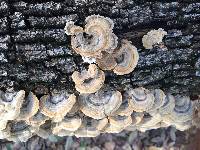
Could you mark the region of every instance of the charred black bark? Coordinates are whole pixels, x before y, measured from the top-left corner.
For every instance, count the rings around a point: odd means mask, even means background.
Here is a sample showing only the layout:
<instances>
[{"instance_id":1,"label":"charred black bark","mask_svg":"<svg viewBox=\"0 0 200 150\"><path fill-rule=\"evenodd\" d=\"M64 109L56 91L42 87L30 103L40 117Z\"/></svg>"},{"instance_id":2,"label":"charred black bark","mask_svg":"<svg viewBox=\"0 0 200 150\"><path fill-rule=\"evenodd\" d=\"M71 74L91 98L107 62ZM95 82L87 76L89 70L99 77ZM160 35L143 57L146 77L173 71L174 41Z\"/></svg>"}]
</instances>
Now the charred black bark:
<instances>
[{"instance_id":1,"label":"charred black bark","mask_svg":"<svg viewBox=\"0 0 200 150\"><path fill-rule=\"evenodd\" d=\"M54 89L65 89L74 91L74 85L70 76L74 70L81 70L88 65L83 63L81 57L75 53L70 47L70 38L64 32L64 27L67 20L74 20L78 25L83 25L85 17L94 14L98 14L109 17L114 20L115 25L114 29L115 34L122 39L123 38L130 40L139 50L140 58L138 66L131 74L123 76L117 76L111 72L107 72L106 82L115 87L122 90L127 86L137 87L138 86L143 86L147 88L158 88L162 89L166 92L177 94L191 95L200 94L200 23L200 4L198 0L184 1L164 2L160 0L151 1L135 0L137 1L125 0L124 1L118 0L112 1L102 0L93 0L89 1L77 0L51 0L37 0L33 1L25 0L21 1L13 0L0 0L0 89L4 90L9 87L13 87L17 90L18 89L30 90L34 92L38 95L47 93ZM151 50L145 50L142 45L142 36L152 29L157 29L162 28L169 33L164 39L164 43L168 50L158 47Z\"/></svg>"}]
</instances>

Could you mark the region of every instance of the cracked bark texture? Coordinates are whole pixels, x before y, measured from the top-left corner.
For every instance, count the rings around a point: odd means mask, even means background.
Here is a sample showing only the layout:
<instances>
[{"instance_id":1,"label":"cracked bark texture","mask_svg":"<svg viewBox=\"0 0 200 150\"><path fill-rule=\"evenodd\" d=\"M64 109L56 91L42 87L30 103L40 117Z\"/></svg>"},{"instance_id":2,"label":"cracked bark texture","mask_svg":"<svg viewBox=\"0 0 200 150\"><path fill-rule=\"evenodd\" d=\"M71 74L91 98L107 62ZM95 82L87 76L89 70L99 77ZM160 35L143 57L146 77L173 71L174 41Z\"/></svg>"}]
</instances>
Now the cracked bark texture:
<instances>
[{"instance_id":1,"label":"cracked bark texture","mask_svg":"<svg viewBox=\"0 0 200 150\"><path fill-rule=\"evenodd\" d=\"M79 25L84 25L84 21L87 16L94 14L98 14L109 17L115 22L114 33L121 39L129 39L138 48L140 57L139 62L136 68L130 75L118 76L111 72L106 71L106 82L117 89L122 90L130 86L134 88L140 86L147 88L159 88L174 94L191 95L200 95L200 23L200 4L198 0L168 1L157 0L153 1L147 0L115 0L111 1L107 0L38 0L31 1L27 0L0 0L0 89L4 90L13 86L15 90L23 89L27 91L32 91L38 95L42 95L50 92L54 89L60 90L65 89L74 92L74 84L70 76L75 70L80 71L88 66L70 47L70 37L64 33L64 27L67 20L73 20ZM151 50L145 50L142 44L142 36L152 29L157 29L162 28L169 33L163 41L168 50L158 47Z\"/></svg>"}]
</instances>

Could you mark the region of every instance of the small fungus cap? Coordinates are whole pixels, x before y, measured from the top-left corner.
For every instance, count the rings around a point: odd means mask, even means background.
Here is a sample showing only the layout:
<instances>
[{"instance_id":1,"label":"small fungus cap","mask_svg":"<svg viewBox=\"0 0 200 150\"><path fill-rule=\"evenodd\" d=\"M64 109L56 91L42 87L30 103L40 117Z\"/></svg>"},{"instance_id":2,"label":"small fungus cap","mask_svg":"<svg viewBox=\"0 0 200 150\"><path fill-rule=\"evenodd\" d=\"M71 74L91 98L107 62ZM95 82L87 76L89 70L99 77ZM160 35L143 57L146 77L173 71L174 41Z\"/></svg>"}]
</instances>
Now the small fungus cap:
<instances>
[{"instance_id":1,"label":"small fungus cap","mask_svg":"<svg viewBox=\"0 0 200 150\"><path fill-rule=\"evenodd\" d=\"M96 15L91 15L93 16L88 16L86 19L86 23L84 31L81 27L75 26L73 22L67 22L65 27L65 31L67 35L72 35L71 42L72 48L79 54L84 57L101 57L101 52L104 51L108 51L110 54L117 46L118 42L118 38L117 37L112 31L114 25L112 20L108 18L102 16Z\"/></svg>"},{"instance_id":2,"label":"small fungus cap","mask_svg":"<svg viewBox=\"0 0 200 150\"><path fill-rule=\"evenodd\" d=\"M153 94L148 90L144 88L140 87L139 88L133 89L128 90L127 92L129 96L129 102L131 106L134 111L139 112L147 111L151 109L154 103L154 101L155 99Z\"/></svg>"},{"instance_id":3,"label":"small fungus cap","mask_svg":"<svg viewBox=\"0 0 200 150\"><path fill-rule=\"evenodd\" d=\"M107 117L109 118L109 122L108 126L104 129L104 132L111 133L118 133L125 129L127 127L131 125L132 121L132 120L131 116L110 116L112 117Z\"/></svg>"},{"instance_id":4,"label":"small fungus cap","mask_svg":"<svg viewBox=\"0 0 200 150\"><path fill-rule=\"evenodd\" d=\"M53 121L57 122L61 121L64 117L71 109L72 108L76 101L76 96L73 94L68 94L65 90L64 92L56 94L51 95L46 95L42 97L41 96L40 103L40 109L41 113L53 119Z\"/></svg>"},{"instance_id":5,"label":"small fungus cap","mask_svg":"<svg viewBox=\"0 0 200 150\"><path fill-rule=\"evenodd\" d=\"M113 71L118 75L121 75L128 74L133 71L137 64L139 59L139 55L136 47L132 45L131 44L129 41L125 40L122 41L122 45L121 47L117 52L115 55L115 59L117 63L118 64L114 67Z\"/></svg>"},{"instance_id":6,"label":"small fungus cap","mask_svg":"<svg viewBox=\"0 0 200 150\"><path fill-rule=\"evenodd\" d=\"M105 80L105 76L103 71L99 70L97 66L94 64L90 64L89 67L88 71L84 71L80 73L76 71L72 74L72 78L75 83L75 89L81 93L94 93L100 89L103 85Z\"/></svg>"},{"instance_id":7,"label":"small fungus cap","mask_svg":"<svg viewBox=\"0 0 200 150\"><path fill-rule=\"evenodd\" d=\"M115 91L110 88L105 88L101 89L95 93L91 94L82 94L79 96L80 108L83 113L87 116L91 117L95 119L101 119L111 115L119 108L122 102L122 96L120 92L119 91Z\"/></svg>"},{"instance_id":8,"label":"small fungus cap","mask_svg":"<svg viewBox=\"0 0 200 150\"><path fill-rule=\"evenodd\" d=\"M72 117L65 116L65 118L60 122L54 123L52 129L52 133L55 134L59 133L61 130L72 131L76 131L81 125L82 121L80 117L76 116L70 116Z\"/></svg>"},{"instance_id":9,"label":"small fungus cap","mask_svg":"<svg viewBox=\"0 0 200 150\"><path fill-rule=\"evenodd\" d=\"M152 30L145 35L143 36L142 40L143 46L147 49L152 49L153 47L153 45L161 43L164 36L167 35L167 32L165 31L161 28L157 29L159 30Z\"/></svg>"},{"instance_id":10,"label":"small fungus cap","mask_svg":"<svg viewBox=\"0 0 200 150\"><path fill-rule=\"evenodd\" d=\"M75 136L78 137L95 137L99 135L103 129L108 123L108 119L106 118L98 120L93 119L89 117L85 117L83 120L81 127L76 131L75 132Z\"/></svg>"},{"instance_id":11,"label":"small fungus cap","mask_svg":"<svg viewBox=\"0 0 200 150\"><path fill-rule=\"evenodd\" d=\"M22 106L20 110L20 113L17 119L18 120L26 120L33 116L38 112L39 106L39 101L37 97L31 92L30 92L28 96L25 99L25 101Z\"/></svg>"},{"instance_id":12,"label":"small fungus cap","mask_svg":"<svg viewBox=\"0 0 200 150\"><path fill-rule=\"evenodd\" d=\"M5 92L0 91L0 113L1 111L0 119L3 120L13 120L17 118L20 113L20 109L24 101L25 93L26 92L22 90L18 92L9 92L3 93Z\"/></svg>"}]
</instances>

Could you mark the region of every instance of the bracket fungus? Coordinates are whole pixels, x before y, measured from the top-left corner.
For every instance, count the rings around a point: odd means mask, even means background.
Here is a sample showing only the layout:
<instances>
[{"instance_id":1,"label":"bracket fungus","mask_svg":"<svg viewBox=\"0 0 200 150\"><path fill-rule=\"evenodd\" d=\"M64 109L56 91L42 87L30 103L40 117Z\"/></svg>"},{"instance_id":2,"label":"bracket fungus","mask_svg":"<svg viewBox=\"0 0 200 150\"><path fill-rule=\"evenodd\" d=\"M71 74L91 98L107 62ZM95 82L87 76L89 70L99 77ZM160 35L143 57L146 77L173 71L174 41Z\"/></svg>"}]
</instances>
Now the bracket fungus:
<instances>
[{"instance_id":1,"label":"bracket fungus","mask_svg":"<svg viewBox=\"0 0 200 150\"><path fill-rule=\"evenodd\" d=\"M120 92L119 91L115 91L112 89L108 87L106 87L101 89L95 93L91 94L83 94L79 95L79 99L78 97L81 106L81 110L85 115L95 119L101 119L111 115L119 108L122 102L122 96Z\"/></svg>"},{"instance_id":2,"label":"bracket fungus","mask_svg":"<svg viewBox=\"0 0 200 150\"><path fill-rule=\"evenodd\" d=\"M153 47L153 45L161 43L164 36L167 35L167 32L165 31L161 28L157 29L159 30L152 30L145 35L143 36L142 40L143 46L147 49L152 49Z\"/></svg>"},{"instance_id":3,"label":"bracket fungus","mask_svg":"<svg viewBox=\"0 0 200 150\"><path fill-rule=\"evenodd\" d=\"M108 123L108 119L106 118L97 120L89 117L85 117L83 120L81 127L76 131L75 131L74 135L77 137L95 137L99 135L104 128Z\"/></svg>"},{"instance_id":4,"label":"bracket fungus","mask_svg":"<svg viewBox=\"0 0 200 150\"><path fill-rule=\"evenodd\" d=\"M151 109L154 103L154 101L155 99L153 94L148 90L144 88L140 87L139 88L133 89L128 90L127 92L129 96L129 102L131 106L134 111L139 112L147 111Z\"/></svg>"},{"instance_id":5,"label":"bracket fungus","mask_svg":"<svg viewBox=\"0 0 200 150\"><path fill-rule=\"evenodd\" d=\"M104 130L104 132L109 133L118 133L120 132L130 125L131 125L132 121L132 120L131 116L110 116L109 118L108 116L109 122L109 123Z\"/></svg>"},{"instance_id":6,"label":"bracket fungus","mask_svg":"<svg viewBox=\"0 0 200 150\"><path fill-rule=\"evenodd\" d=\"M94 93L100 89L104 83L105 79L105 77L104 72L98 69L98 67L94 64L90 64L89 67L88 71L85 71L85 70L80 73L76 71L72 74L72 78L75 83L75 89L81 93Z\"/></svg>"},{"instance_id":7,"label":"bracket fungus","mask_svg":"<svg viewBox=\"0 0 200 150\"><path fill-rule=\"evenodd\" d=\"M82 56L87 57L101 57L101 52L104 51L112 52L117 46L117 41L118 39L116 35L112 31L114 24L112 20L106 17L101 16L97 15L90 15L92 16L88 16L85 20L86 24L84 29L78 26L74 25L74 23L70 21L66 23L65 29L65 33L68 35L72 35L71 42L72 47L76 52Z\"/></svg>"},{"instance_id":8,"label":"bracket fungus","mask_svg":"<svg viewBox=\"0 0 200 150\"><path fill-rule=\"evenodd\" d=\"M53 119L53 121L57 122L61 121L64 117L71 109L75 103L76 101L76 96L73 94L69 94L65 91L64 91L61 93L50 95L46 95L42 97L41 96L40 103L40 109L41 113Z\"/></svg>"},{"instance_id":9,"label":"bracket fungus","mask_svg":"<svg viewBox=\"0 0 200 150\"><path fill-rule=\"evenodd\" d=\"M123 40L122 43L121 47L115 54L115 59L117 63L118 64L114 67L113 71L118 75L121 75L128 74L133 71L137 64L139 59L139 55L136 47L132 45L131 46L131 42L126 40Z\"/></svg>"},{"instance_id":10,"label":"bracket fungus","mask_svg":"<svg viewBox=\"0 0 200 150\"><path fill-rule=\"evenodd\" d=\"M22 90L18 92L6 92L0 91L0 119L1 121L0 126L0 130L5 129L8 120L12 120L16 119L19 115L20 113L20 109L24 101L25 93L26 92Z\"/></svg>"},{"instance_id":11,"label":"bracket fungus","mask_svg":"<svg viewBox=\"0 0 200 150\"><path fill-rule=\"evenodd\" d=\"M81 125L82 121L80 117L76 116L72 116L68 117L70 116L65 116L65 118L60 122L54 123L52 127L52 133L55 134L60 134L60 133L64 131L62 130L69 131L76 131Z\"/></svg>"},{"instance_id":12,"label":"bracket fungus","mask_svg":"<svg viewBox=\"0 0 200 150\"><path fill-rule=\"evenodd\" d=\"M17 116L17 120L27 120L33 116L38 112L39 106L39 101L37 97L36 97L31 91L27 97L26 97L22 106L20 110L20 113L18 117Z\"/></svg>"},{"instance_id":13,"label":"bracket fungus","mask_svg":"<svg viewBox=\"0 0 200 150\"><path fill-rule=\"evenodd\" d=\"M132 45L131 46L131 42L126 40L122 40L121 44L121 48L117 48L118 44L118 37L113 33L113 29L114 25L113 21L109 18L97 15L90 15L92 16L88 16L85 20L86 24L84 29L80 27L73 24L75 23L70 21L66 23L65 29L65 33L68 35L72 35L71 42L72 47L76 52L82 56L84 61L91 63L92 62L96 62L102 70L113 70L117 75L121 75L128 74L133 71L137 64L139 59L139 55L137 51L137 48Z\"/></svg>"}]
</instances>

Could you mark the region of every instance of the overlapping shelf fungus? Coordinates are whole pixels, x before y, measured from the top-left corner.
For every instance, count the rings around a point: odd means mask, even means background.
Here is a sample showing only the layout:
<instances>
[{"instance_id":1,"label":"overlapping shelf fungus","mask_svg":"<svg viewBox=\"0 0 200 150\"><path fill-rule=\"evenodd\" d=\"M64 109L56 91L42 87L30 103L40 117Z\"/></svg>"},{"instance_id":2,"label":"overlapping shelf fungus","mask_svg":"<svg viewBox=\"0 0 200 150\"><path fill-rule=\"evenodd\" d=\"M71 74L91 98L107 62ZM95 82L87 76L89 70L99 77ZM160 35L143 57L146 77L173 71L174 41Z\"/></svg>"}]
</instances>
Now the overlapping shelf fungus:
<instances>
[{"instance_id":1,"label":"overlapping shelf fungus","mask_svg":"<svg viewBox=\"0 0 200 150\"><path fill-rule=\"evenodd\" d=\"M102 133L118 133L124 130L132 130L130 131L138 130L143 132L147 130L163 127L173 126L177 129L183 131L193 126L198 124L198 116L195 112L196 108L193 104L197 102L191 101L189 97L173 96L169 94L165 94L161 89L149 90L141 87L133 89L131 88L123 92L117 91L105 84L101 89L94 93L83 93L76 96L65 91L51 95L45 95L38 99L33 93L29 93L26 97L24 91L8 91L6 92L0 91L0 116L1 120L0 129L0 138L15 141L26 141L35 134L43 138L47 138L50 135L66 136L87 137L94 137Z\"/></svg>"},{"instance_id":2,"label":"overlapping shelf fungus","mask_svg":"<svg viewBox=\"0 0 200 150\"><path fill-rule=\"evenodd\" d=\"M131 42L125 39L118 41L118 37L113 32L114 24L112 20L106 17L97 15L93 15L86 18L86 23L84 28L76 25L70 21L66 23L65 30L66 34L71 36L71 46L74 51L82 56L84 61L91 62L86 70L74 71L71 77L74 82L76 91L73 94L70 90L53 91L48 94L37 96L31 92L25 92L24 90L16 91L12 89L0 91L0 138L15 141L19 141L24 142L34 135L37 135L43 138L47 138L51 135L64 136L89 137L95 137L102 133L118 133L124 130L128 130L132 131L136 130L143 131L164 127L173 126L182 131L198 125L200 108L194 107L194 105L200 106L200 102L192 102L189 97L178 95L173 96L169 93L165 93L160 89L146 89L143 87L133 88L129 86L125 89L117 90L106 82L106 71L111 70L117 75L123 75L131 73L137 65L139 59L139 55L136 47L131 44ZM151 46L162 41L163 36L167 33L161 29L151 32L144 36L143 40L145 48L151 48ZM151 36L160 36L153 38Z\"/></svg>"}]
</instances>

